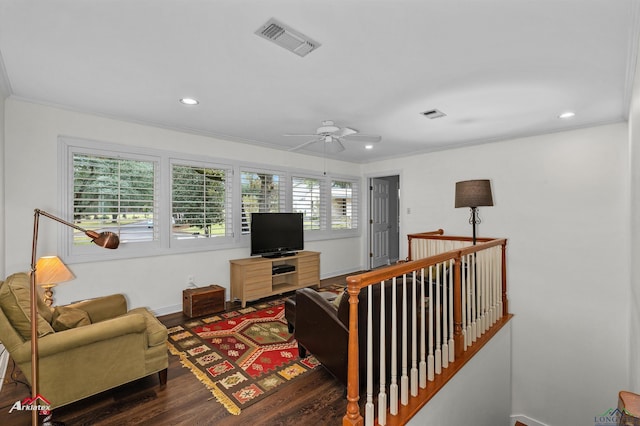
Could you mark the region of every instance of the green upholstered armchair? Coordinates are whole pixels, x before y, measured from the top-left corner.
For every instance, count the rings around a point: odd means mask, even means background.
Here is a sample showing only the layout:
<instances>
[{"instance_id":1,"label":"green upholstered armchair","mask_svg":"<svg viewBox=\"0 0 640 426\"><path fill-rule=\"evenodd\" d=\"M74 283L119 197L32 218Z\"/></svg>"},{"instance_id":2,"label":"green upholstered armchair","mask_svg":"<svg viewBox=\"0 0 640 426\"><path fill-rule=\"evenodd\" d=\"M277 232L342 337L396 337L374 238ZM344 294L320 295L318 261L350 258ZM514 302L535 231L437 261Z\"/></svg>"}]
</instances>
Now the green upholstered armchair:
<instances>
[{"instance_id":1,"label":"green upholstered armchair","mask_svg":"<svg viewBox=\"0 0 640 426\"><path fill-rule=\"evenodd\" d=\"M162 386L166 384L168 361L166 328L146 308L138 308L128 311L126 300L123 295L112 295L54 308L47 306L42 300L38 300L38 330L39 364L38 393L49 401L53 409L157 372ZM31 380L30 315L29 295L30 279L27 273L16 273L0 283L0 340L30 382Z\"/></svg>"}]
</instances>

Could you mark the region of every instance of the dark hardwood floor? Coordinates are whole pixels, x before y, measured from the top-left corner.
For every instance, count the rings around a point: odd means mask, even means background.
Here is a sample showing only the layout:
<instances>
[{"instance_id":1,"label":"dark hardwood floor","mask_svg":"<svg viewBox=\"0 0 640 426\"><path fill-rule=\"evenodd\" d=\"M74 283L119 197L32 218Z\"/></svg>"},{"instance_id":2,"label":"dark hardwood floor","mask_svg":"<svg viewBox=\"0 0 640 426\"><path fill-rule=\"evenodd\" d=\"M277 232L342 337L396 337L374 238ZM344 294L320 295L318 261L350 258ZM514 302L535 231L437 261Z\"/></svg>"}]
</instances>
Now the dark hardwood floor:
<instances>
[{"instance_id":1,"label":"dark hardwood floor","mask_svg":"<svg viewBox=\"0 0 640 426\"><path fill-rule=\"evenodd\" d=\"M196 378L188 369L182 367L177 356L169 355L168 381L166 387L161 388L156 374L119 387L55 410L53 420L69 425L152 425L156 426L171 425L291 425L295 424L314 425L340 425L346 409L345 389L323 368L318 368L304 377L284 387L280 391L261 402L245 409L237 416L231 415ZM5 382L0 392L0 425L7 426L30 425L31 417L29 412L8 412L15 402L31 395L21 372L16 368L11 378L14 363L10 359ZM181 323L188 318L179 313L159 317L165 325L170 326ZM337 283L345 284L344 276L322 280L321 287ZM239 306L238 302L230 304L228 310Z\"/></svg>"}]
</instances>

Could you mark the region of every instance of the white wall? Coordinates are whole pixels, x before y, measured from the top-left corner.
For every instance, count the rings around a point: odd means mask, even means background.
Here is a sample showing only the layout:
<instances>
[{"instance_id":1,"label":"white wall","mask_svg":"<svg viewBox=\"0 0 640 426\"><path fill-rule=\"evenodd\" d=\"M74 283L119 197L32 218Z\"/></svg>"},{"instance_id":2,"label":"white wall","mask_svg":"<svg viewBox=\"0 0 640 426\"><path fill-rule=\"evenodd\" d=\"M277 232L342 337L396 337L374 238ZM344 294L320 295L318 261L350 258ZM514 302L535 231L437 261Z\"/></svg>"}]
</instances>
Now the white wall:
<instances>
[{"instance_id":1,"label":"white wall","mask_svg":"<svg viewBox=\"0 0 640 426\"><path fill-rule=\"evenodd\" d=\"M276 166L292 166L322 172L322 162L315 157L219 140L207 137L89 115L8 98L6 105L6 181L4 186L6 199L6 234L3 240L6 244L6 274L28 270L30 261L31 239L34 207L55 213L59 211L57 156L59 135L119 144L167 150L224 159L233 159ZM229 259L249 257L249 248L242 248L93 263L74 264L70 266L77 278L55 288L55 299L58 304L115 292L126 294L132 307L147 306L160 314L181 310L182 291L186 286L187 276L194 275L197 285L218 284L229 288ZM321 251L321 276L327 276L354 271L361 267L360 247L362 238L339 239L307 243L305 249ZM43 218L40 222L38 255L55 254L57 250L57 223ZM359 166L348 163L327 160L327 169L333 173L359 175Z\"/></svg>"},{"instance_id":2,"label":"white wall","mask_svg":"<svg viewBox=\"0 0 640 426\"><path fill-rule=\"evenodd\" d=\"M2 169L0 172L0 280L4 279L5 275L5 191L5 187L4 183L5 177L5 163L4 159L5 145L5 100L8 95L4 82L4 78L2 73L0 70L0 165L2 165ZM0 59L0 66L2 65L2 61Z\"/></svg>"},{"instance_id":3,"label":"white wall","mask_svg":"<svg viewBox=\"0 0 640 426\"><path fill-rule=\"evenodd\" d=\"M640 71L640 53L636 65L635 79L631 99L629 118L629 132L631 183L630 193L631 203L631 230L630 259L634 260L631 264L631 295L630 302L631 306L630 327L630 372L631 382L629 390L640 394L640 262L636 261L640 255Z\"/></svg>"},{"instance_id":4,"label":"white wall","mask_svg":"<svg viewBox=\"0 0 640 426\"><path fill-rule=\"evenodd\" d=\"M402 168L401 201L401 234L443 228L448 234L471 235L468 209L454 209L454 189L456 181L480 178L491 179L495 206L480 208L479 236L508 237L508 278L510 310L514 314L512 359L513 381L513 412L552 426L581 426L594 423L592 417L616 405L617 392L629 385L629 254L629 186L627 126L622 123L415 156L365 165L362 173Z\"/></svg>"},{"instance_id":5,"label":"white wall","mask_svg":"<svg viewBox=\"0 0 640 426\"><path fill-rule=\"evenodd\" d=\"M0 165L2 165L2 170L0 170L0 281L4 279L5 275L5 223L4 219L5 215L4 190L4 172L5 168L4 163L4 136L5 122L4 111L5 99L8 95L8 91L4 74L2 71L3 66L1 56L0 59ZM0 390L4 382L5 374L9 356L2 344L0 344Z\"/></svg>"},{"instance_id":6,"label":"white wall","mask_svg":"<svg viewBox=\"0 0 640 426\"><path fill-rule=\"evenodd\" d=\"M511 350L511 323L509 323L492 338L480 352L469 361L421 411L409 421L408 426L458 426L462 425L485 426L506 426L510 424L509 418L511 411L511 377L510 372Z\"/></svg>"}]
</instances>

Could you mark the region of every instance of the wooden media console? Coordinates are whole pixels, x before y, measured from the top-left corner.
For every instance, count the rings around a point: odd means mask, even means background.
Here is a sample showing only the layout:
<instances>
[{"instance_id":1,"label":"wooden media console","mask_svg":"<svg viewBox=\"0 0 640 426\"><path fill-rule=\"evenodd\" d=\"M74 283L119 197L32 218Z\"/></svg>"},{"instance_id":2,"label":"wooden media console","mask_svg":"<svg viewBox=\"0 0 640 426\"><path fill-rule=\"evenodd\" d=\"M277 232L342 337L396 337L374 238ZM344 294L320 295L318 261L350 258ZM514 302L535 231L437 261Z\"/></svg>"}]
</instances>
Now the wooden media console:
<instances>
[{"instance_id":1,"label":"wooden media console","mask_svg":"<svg viewBox=\"0 0 640 426\"><path fill-rule=\"evenodd\" d=\"M320 281L320 252L301 251L294 255L275 258L268 258L258 257L230 260L231 288L231 300L240 299L243 308L246 307L246 301L283 293L305 287L318 286Z\"/></svg>"}]
</instances>

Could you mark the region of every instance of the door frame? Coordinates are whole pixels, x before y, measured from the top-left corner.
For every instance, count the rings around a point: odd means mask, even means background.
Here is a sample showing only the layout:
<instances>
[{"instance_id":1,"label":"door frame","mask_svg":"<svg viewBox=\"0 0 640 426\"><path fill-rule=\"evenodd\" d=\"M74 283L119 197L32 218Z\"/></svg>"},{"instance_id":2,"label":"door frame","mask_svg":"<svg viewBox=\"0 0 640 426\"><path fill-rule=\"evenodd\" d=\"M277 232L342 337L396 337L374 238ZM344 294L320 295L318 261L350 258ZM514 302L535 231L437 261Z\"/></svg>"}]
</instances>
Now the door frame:
<instances>
[{"instance_id":1,"label":"door frame","mask_svg":"<svg viewBox=\"0 0 640 426\"><path fill-rule=\"evenodd\" d=\"M384 178L397 177L398 182L398 186L397 190L391 190L389 195L396 194L395 200L390 197L390 203L394 202L397 206L397 213L395 218L390 218L390 220L395 219L398 224L397 231L398 257L401 258L403 252L402 243L400 237L403 233L403 221L401 220L402 202L401 192L403 179L401 171L390 171L382 173L374 173L365 175L366 183L366 203L367 213L366 217L367 233L364 250L364 264L367 270L371 270L371 260L372 228L371 223L372 219L371 214L371 180L375 178ZM389 242L392 242L390 237Z\"/></svg>"}]
</instances>

